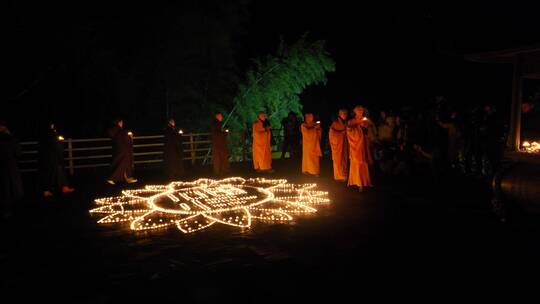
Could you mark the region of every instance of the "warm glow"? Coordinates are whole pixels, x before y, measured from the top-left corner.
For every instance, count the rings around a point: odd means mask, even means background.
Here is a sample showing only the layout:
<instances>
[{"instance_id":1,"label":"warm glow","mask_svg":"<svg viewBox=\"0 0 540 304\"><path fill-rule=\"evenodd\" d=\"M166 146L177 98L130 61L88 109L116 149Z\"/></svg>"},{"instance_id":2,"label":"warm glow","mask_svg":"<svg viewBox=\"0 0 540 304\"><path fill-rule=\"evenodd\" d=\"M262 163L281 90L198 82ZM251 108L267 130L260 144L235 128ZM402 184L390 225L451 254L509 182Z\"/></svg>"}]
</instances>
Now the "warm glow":
<instances>
[{"instance_id":1,"label":"warm glow","mask_svg":"<svg viewBox=\"0 0 540 304\"><path fill-rule=\"evenodd\" d=\"M321 122L320 121L316 121L316 124L320 124Z\"/></svg>"},{"instance_id":2,"label":"warm glow","mask_svg":"<svg viewBox=\"0 0 540 304\"><path fill-rule=\"evenodd\" d=\"M179 130L178 132L179 134L183 134L183 130Z\"/></svg>"},{"instance_id":3,"label":"warm glow","mask_svg":"<svg viewBox=\"0 0 540 304\"><path fill-rule=\"evenodd\" d=\"M130 136L133 136L133 133L130 131L129 130L127 134Z\"/></svg>"},{"instance_id":4,"label":"warm glow","mask_svg":"<svg viewBox=\"0 0 540 304\"><path fill-rule=\"evenodd\" d=\"M60 141L64 141L64 137L62 136L58 136L58 140Z\"/></svg>"},{"instance_id":5,"label":"warm glow","mask_svg":"<svg viewBox=\"0 0 540 304\"><path fill-rule=\"evenodd\" d=\"M228 133L229 131L229 129L225 129L225 132Z\"/></svg>"},{"instance_id":6,"label":"warm glow","mask_svg":"<svg viewBox=\"0 0 540 304\"><path fill-rule=\"evenodd\" d=\"M363 117L362 119L363 121L367 121L367 117Z\"/></svg>"},{"instance_id":7,"label":"warm glow","mask_svg":"<svg viewBox=\"0 0 540 304\"><path fill-rule=\"evenodd\" d=\"M91 210L90 213L106 215L97 223L107 223L130 222L131 230L144 230L162 228L175 225L178 229L185 233L189 233L204 229L216 223L241 228L249 228L253 220L285 222L293 220L293 215L314 213L318 210L312 207L329 201L327 192L315 190L317 184L290 184L284 179L275 179L230 177L223 180L201 179L191 182L173 182L168 185L148 185L144 189L134 190L124 190L121 196L96 199L95 203L102 206Z\"/></svg>"},{"instance_id":8,"label":"warm glow","mask_svg":"<svg viewBox=\"0 0 540 304\"><path fill-rule=\"evenodd\" d=\"M538 142L532 141L534 142L524 141L522 144L522 149L520 149L524 152L531 153L540 153L540 143Z\"/></svg>"}]
</instances>

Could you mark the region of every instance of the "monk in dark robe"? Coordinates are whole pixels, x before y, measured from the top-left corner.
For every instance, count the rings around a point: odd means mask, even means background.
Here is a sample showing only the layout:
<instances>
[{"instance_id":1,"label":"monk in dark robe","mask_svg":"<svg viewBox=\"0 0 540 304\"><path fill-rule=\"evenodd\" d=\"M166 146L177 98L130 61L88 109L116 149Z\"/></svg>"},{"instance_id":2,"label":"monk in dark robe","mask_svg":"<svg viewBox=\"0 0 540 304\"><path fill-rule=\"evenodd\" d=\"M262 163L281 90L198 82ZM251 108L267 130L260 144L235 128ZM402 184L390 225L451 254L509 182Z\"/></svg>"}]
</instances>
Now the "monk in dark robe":
<instances>
[{"instance_id":1,"label":"monk in dark robe","mask_svg":"<svg viewBox=\"0 0 540 304\"><path fill-rule=\"evenodd\" d=\"M11 218L14 202L23 196L23 190L21 178L17 163L17 159L21 154L21 150L17 140L9 131L4 121L0 121L0 211L3 219Z\"/></svg>"},{"instance_id":2,"label":"monk in dark robe","mask_svg":"<svg viewBox=\"0 0 540 304\"><path fill-rule=\"evenodd\" d=\"M300 124L297 117L295 113L291 111L288 115L288 117L282 120L282 127L284 131L284 137L282 146L282 150L281 159L284 159L286 152L289 152L289 157L292 159L296 158L298 153L298 149L300 141Z\"/></svg>"},{"instance_id":3,"label":"monk in dark robe","mask_svg":"<svg viewBox=\"0 0 540 304\"><path fill-rule=\"evenodd\" d=\"M133 133L126 131L123 127L123 120L119 119L114 121L113 127L108 130L108 134L112 141L112 162L111 164L112 172L107 181L108 183L113 184L123 181L130 183L134 183L138 181L133 176L134 163L133 150Z\"/></svg>"},{"instance_id":4,"label":"monk in dark robe","mask_svg":"<svg viewBox=\"0 0 540 304\"><path fill-rule=\"evenodd\" d=\"M174 119L169 119L167 126L164 133L164 168L165 172L170 179L178 178L184 174L183 157L184 157L183 146L182 141L183 131L176 128Z\"/></svg>"},{"instance_id":5,"label":"monk in dark robe","mask_svg":"<svg viewBox=\"0 0 540 304\"><path fill-rule=\"evenodd\" d=\"M39 143L39 169L40 181L44 197L48 197L52 196L56 189L60 189L64 193L70 193L74 191L74 189L68 186L64 165L64 139L56 130L54 123L50 123L41 135Z\"/></svg>"},{"instance_id":6,"label":"monk in dark robe","mask_svg":"<svg viewBox=\"0 0 540 304\"><path fill-rule=\"evenodd\" d=\"M228 173L229 169L228 153L227 148L226 137L229 130L223 130L222 124L223 118L223 114L219 112L215 114L215 119L211 123L211 132L212 150L213 170L214 174L219 175Z\"/></svg>"}]
</instances>

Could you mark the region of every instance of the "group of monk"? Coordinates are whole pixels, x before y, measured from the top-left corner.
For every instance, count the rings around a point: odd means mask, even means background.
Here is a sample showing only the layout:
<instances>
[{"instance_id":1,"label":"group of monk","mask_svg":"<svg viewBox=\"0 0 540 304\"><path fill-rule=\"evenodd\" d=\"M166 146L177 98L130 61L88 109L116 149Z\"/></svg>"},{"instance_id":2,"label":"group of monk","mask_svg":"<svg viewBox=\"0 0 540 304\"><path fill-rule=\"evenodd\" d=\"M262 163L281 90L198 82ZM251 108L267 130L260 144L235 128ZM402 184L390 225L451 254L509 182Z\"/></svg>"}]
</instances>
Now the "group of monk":
<instances>
[{"instance_id":1,"label":"group of monk","mask_svg":"<svg viewBox=\"0 0 540 304\"><path fill-rule=\"evenodd\" d=\"M353 111L355 116L348 120L348 111L344 109L340 110L338 117L331 125L329 133L329 140L332 152L332 156L334 173L334 179L340 181L347 181L349 186L357 186L361 192L366 187L372 186L369 170L369 166L373 163L368 135L368 130L371 126L371 122L368 118L364 116L364 108L360 106L356 106Z\"/></svg>"},{"instance_id":2,"label":"group of monk","mask_svg":"<svg viewBox=\"0 0 540 304\"><path fill-rule=\"evenodd\" d=\"M334 180L342 182L347 182L348 186L354 186L358 187L359 191L363 191L366 187L372 187L372 184L369 171L369 167L372 163L369 140L367 134L371 122L368 118L364 116L364 108L360 106L354 107L354 117L349 119L347 110L343 109L339 111L338 118L331 124L329 132L329 139L332 155ZM306 113L304 122L301 126L302 140L302 173L318 176L320 172L320 158L322 154L320 147L321 135L321 130L320 121L313 122L313 114Z\"/></svg>"},{"instance_id":3,"label":"group of monk","mask_svg":"<svg viewBox=\"0 0 540 304\"><path fill-rule=\"evenodd\" d=\"M364 117L364 109L358 106L354 109L355 117L348 120L348 110L340 110L338 119L331 124L329 135L334 171L334 178L339 181L348 181L348 185L362 188L371 186L369 167L371 160L367 131L370 122ZM64 138L57 132L54 124L50 122L44 130L40 143L39 171L43 197L51 197L55 192L70 193L75 190L68 186L64 165ZM116 119L107 133L112 140L112 152L111 173L105 180L113 185L119 182L133 183L138 181L134 177L133 134L125 128L123 119ZM302 152L302 173L314 176L320 175L321 142L322 130L320 121L315 121L313 113L305 113L303 123L289 124L289 129L301 134ZM252 157L254 170L261 173L272 173L272 134L269 121L264 112L259 112L252 126ZM164 134L164 172L169 179L180 178L184 173L183 161L184 155L182 138L184 132L177 128L174 119L168 119ZM210 125L211 133L211 146L214 174L223 175L229 172L229 157L227 149L227 139L228 129L223 129L223 113L217 113ZM296 135L285 138L290 149L290 158L295 157L299 139ZM9 132L5 130L6 138L11 138Z\"/></svg>"},{"instance_id":4,"label":"group of monk","mask_svg":"<svg viewBox=\"0 0 540 304\"><path fill-rule=\"evenodd\" d=\"M361 192L366 187L372 186L369 170L372 160L367 132L371 125L371 121L364 115L364 107L358 106L354 108L354 117L349 119L347 110L340 110L338 119L332 123L329 133L329 140L332 152L334 179L341 182L347 182L349 186L356 186ZM322 156L321 144L322 132L320 121L315 121L314 113L304 113L304 121L299 127L302 138L302 174L319 177L320 173L320 160ZM272 173L272 135L269 120L264 112L259 112L256 120L252 126L252 157L254 170L261 173ZM215 118L211 125L211 132L214 174L218 175L226 174L229 168L226 141L227 130L222 129L223 114L216 113Z\"/></svg>"}]
</instances>

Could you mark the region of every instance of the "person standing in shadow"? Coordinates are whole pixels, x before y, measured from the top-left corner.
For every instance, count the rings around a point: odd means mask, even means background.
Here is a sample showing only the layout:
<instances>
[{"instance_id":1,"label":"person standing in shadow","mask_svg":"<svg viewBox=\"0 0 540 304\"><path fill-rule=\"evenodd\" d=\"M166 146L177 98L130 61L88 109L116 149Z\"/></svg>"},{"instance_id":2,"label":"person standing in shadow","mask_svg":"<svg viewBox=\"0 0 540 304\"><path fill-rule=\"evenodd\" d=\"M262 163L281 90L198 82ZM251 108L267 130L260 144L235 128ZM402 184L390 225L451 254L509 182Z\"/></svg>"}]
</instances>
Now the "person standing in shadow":
<instances>
[{"instance_id":1,"label":"person standing in shadow","mask_svg":"<svg viewBox=\"0 0 540 304\"><path fill-rule=\"evenodd\" d=\"M106 180L108 183L113 185L117 182L124 181L128 183L133 183L137 182L137 179L133 178L134 161L133 152L133 136L132 132L126 131L123 127L125 122L121 119L117 119L113 121L113 127L108 130L108 134L112 141L112 161L111 166L112 170L111 174Z\"/></svg>"},{"instance_id":2,"label":"person standing in shadow","mask_svg":"<svg viewBox=\"0 0 540 304\"><path fill-rule=\"evenodd\" d=\"M164 167L165 173L169 179L173 179L178 178L184 175L184 170L183 159L184 155L183 148L183 143L182 139L183 135L183 130L176 129L175 120L173 119L169 119L166 127L164 133Z\"/></svg>"},{"instance_id":3,"label":"person standing in shadow","mask_svg":"<svg viewBox=\"0 0 540 304\"><path fill-rule=\"evenodd\" d=\"M17 165L17 161L21 154L21 150L18 141L10 132L5 121L0 120L0 211L1 219L7 219L12 216L14 203L23 196L23 187L19 169Z\"/></svg>"},{"instance_id":4,"label":"person standing in shadow","mask_svg":"<svg viewBox=\"0 0 540 304\"><path fill-rule=\"evenodd\" d=\"M62 193L70 193L74 191L74 189L68 186L64 165L64 137L58 134L54 123L49 123L43 131L39 143L39 169L40 181L42 189L42 195L47 198L53 196L56 189L60 189Z\"/></svg>"}]
</instances>

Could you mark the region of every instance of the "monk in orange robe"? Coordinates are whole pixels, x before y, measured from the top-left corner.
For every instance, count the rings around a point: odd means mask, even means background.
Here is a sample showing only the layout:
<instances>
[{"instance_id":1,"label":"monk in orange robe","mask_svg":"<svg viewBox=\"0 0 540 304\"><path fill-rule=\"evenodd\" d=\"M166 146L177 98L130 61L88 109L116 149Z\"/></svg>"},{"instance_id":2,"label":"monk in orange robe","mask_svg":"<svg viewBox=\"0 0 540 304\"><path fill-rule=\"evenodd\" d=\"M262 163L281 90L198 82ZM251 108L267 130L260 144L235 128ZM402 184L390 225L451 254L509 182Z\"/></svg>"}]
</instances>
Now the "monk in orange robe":
<instances>
[{"instance_id":1,"label":"monk in orange robe","mask_svg":"<svg viewBox=\"0 0 540 304\"><path fill-rule=\"evenodd\" d=\"M332 124L330 128L329 135L329 141L332 153L334 177L336 181L347 181L348 157L348 144L346 130L346 126L348 115L348 111L343 109L339 111L338 118Z\"/></svg>"},{"instance_id":2,"label":"monk in orange robe","mask_svg":"<svg viewBox=\"0 0 540 304\"><path fill-rule=\"evenodd\" d=\"M272 160L271 143L271 132L270 125L269 121L266 116L264 112L258 112L258 119L254 122L252 126L253 140L253 145L252 149L253 157L254 168L256 171L273 172L271 165Z\"/></svg>"},{"instance_id":3,"label":"monk in orange robe","mask_svg":"<svg viewBox=\"0 0 540 304\"><path fill-rule=\"evenodd\" d=\"M322 133L320 123L320 121L315 122L314 118L312 113L305 113L305 122L301 124L302 142L302 173L306 174L310 174L315 176L319 176L320 170L320 158L322 154L320 146L321 135Z\"/></svg>"},{"instance_id":4,"label":"monk in orange robe","mask_svg":"<svg viewBox=\"0 0 540 304\"><path fill-rule=\"evenodd\" d=\"M369 166L372 162L371 154L369 149L369 145L366 128L368 127L368 120L364 116L364 109L360 105L354 108L355 117L348 121L346 130L349 147L349 152L350 164L348 184L350 186L358 186L359 190L362 191L364 187L372 186L369 171Z\"/></svg>"}]
</instances>

